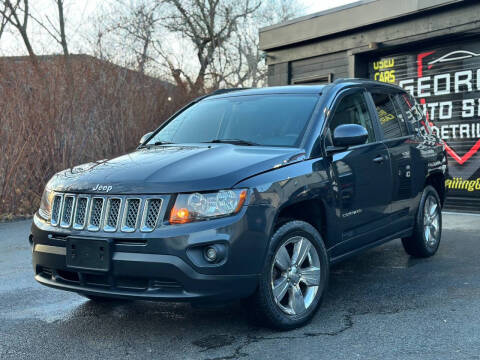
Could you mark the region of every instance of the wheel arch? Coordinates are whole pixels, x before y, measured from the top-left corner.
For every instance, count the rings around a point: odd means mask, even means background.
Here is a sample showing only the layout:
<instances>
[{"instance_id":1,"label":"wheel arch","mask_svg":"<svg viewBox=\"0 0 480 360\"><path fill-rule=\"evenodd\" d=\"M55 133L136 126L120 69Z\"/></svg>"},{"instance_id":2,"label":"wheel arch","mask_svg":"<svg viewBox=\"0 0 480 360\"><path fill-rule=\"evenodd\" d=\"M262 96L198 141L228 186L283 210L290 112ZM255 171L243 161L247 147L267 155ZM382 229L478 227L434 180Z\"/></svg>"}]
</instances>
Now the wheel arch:
<instances>
[{"instance_id":1,"label":"wheel arch","mask_svg":"<svg viewBox=\"0 0 480 360\"><path fill-rule=\"evenodd\" d=\"M445 180L445 176L442 172L438 171L435 172L431 173L427 176L427 177L425 181L425 187L429 185L435 188L440 198L442 208L444 203L446 195Z\"/></svg>"},{"instance_id":2,"label":"wheel arch","mask_svg":"<svg viewBox=\"0 0 480 360\"><path fill-rule=\"evenodd\" d=\"M327 214L325 205L321 199L313 199L303 200L286 204L279 209L274 220L273 232L274 232L287 221L292 220L299 220L304 221L312 225L320 234L324 240L327 238ZM327 244L324 245L328 248Z\"/></svg>"}]
</instances>

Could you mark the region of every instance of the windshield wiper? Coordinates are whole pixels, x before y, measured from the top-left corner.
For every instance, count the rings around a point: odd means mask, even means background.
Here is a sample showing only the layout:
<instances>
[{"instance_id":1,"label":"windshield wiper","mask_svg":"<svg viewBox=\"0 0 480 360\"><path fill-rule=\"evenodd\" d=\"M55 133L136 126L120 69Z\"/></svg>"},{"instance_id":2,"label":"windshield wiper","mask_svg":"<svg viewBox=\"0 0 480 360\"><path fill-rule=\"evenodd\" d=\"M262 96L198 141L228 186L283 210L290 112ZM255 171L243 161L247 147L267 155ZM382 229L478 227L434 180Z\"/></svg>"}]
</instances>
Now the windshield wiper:
<instances>
[{"instance_id":1,"label":"windshield wiper","mask_svg":"<svg viewBox=\"0 0 480 360\"><path fill-rule=\"evenodd\" d=\"M259 144L252 142L240 139L216 139L212 140L205 143L227 143L236 145L255 146L259 145Z\"/></svg>"},{"instance_id":2,"label":"windshield wiper","mask_svg":"<svg viewBox=\"0 0 480 360\"><path fill-rule=\"evenodd\" d=\"M150 148L148 147L163 145L174 144L176 143L170 142L166 142L158 141L152 144L147 144L139 146L139 148Z\"/></svg>"},{"instance_id":3,"label":"windshield wiper","mask_svg":"<svg viewBox=\"0 0 480 360\"><path fill-rule=\"evenodd\" d=\"M153 144L155 146L162 145L175 144L172 142L166 142L162 141L158 141Z\"/></svg>"}]
</instances>

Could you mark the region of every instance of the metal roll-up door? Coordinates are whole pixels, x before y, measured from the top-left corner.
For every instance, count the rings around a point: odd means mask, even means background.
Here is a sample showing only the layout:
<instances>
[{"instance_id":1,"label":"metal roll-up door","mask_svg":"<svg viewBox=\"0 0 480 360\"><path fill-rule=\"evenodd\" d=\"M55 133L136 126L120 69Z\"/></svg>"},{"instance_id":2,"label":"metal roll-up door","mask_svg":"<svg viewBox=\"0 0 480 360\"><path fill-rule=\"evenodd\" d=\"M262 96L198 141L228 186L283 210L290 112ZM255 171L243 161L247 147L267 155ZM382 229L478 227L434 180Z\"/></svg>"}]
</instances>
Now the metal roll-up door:
<instances>
[{"instance_id":1,"label":"metal roll-up door","mask_svg":"<svg viewBox=\"0 0 480 360\"><path fill-rule=\"evenodd\" d=\"M480 40L468 42L449 44L432 48L419 49L413 52L397 54L375 58L369 62L369 77L375 80L397 84L409 91L423 106L424 112L436 132L444 141L448 154L451 179L445 181L448 192L447 204L454 208L480 211Z\"/></svg>"}]
</instances>

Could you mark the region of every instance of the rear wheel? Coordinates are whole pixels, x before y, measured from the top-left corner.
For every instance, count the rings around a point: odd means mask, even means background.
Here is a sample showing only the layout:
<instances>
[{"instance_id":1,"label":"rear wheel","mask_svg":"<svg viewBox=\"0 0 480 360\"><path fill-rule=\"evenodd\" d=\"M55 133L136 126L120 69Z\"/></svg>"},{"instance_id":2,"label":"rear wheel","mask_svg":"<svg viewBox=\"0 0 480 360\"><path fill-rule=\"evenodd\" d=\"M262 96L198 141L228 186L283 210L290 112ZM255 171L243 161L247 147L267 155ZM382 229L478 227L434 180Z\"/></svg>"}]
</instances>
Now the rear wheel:
<instances>
[{"instance_id":1,"label":"rear wheel","mask_svg":"<svg viewBox=\"0 0 480 360\"><path fill-rule=\"evenodd\" d=\"M411 237L401 239L406 252L410 255L416 257L429 257L434 255L438 249L441 239L442 223L441 202L438 194L434 187L428 185L424 190L421 198L416 220L414 231Z\"/></svg>"},{"instance_id":2,"label":"rear wheel","mask_svg":"<svg viewBox=\"0 0 480 360\"><path fill-rule=\"evenodd\" d=\"M308 223L301 221L289 221L281 226L272 237L268 253L257 291L249 300L249 306L256 319L261 319L266 325L282 330L286 330L302 326L312 318L320 303L327 287L329 268L327 253L321 237L317 230Z\"/></svg>"}]
</instances>

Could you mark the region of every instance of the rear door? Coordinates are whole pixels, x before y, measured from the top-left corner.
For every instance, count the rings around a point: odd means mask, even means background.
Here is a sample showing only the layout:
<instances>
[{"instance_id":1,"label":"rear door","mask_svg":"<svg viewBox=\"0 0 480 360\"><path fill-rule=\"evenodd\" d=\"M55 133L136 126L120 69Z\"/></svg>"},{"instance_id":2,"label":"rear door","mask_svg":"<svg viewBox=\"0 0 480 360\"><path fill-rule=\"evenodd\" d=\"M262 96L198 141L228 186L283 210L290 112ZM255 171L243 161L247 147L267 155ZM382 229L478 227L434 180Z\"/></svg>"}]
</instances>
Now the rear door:
<instances>
[{"instance_id":1,"label":"rear door","mask_svg":"<svg viewBox=\"0 0 480 360\"><path fill-rule=\"evenodd\" d=\"M381 140L379 127L375 122L375 115L369 106L366 91L360 88L345 90L336 99L332 110L328 116L325 137L326 146L331 144L331 135L336 127L342 124L359 124L366 128L369 135L367 143L349 148L345 151L335 153L326 157L330 164L333 189L337 203L337 215L342 229L341 242L332 249L331 257L337 257L371 243L385 236L385 229L388 225L388 214L392 191L391 184L391 172L388 149Z\"/></svg>"},{"instance_id":2,"label":"rear door","mask_svg":"<svg viewBox=\"0 0 480 360\"><path fill-rule=\"evenodd\" d=\"M412 150L412 134L407 125L407 120L402 110L398 101L400 90L384 87L373 88L370 93L373 104L375 107L377 119L382 133L383 142L387 148L391 163L391 167L392 171L391 178L392 183L391 206L389 211L391 220L389 228L389 233L394 234L407 228L412 225L413 218L410 211L412 206L413 186L412 177L413 171Z\"/></svg>"}]
</instances>

